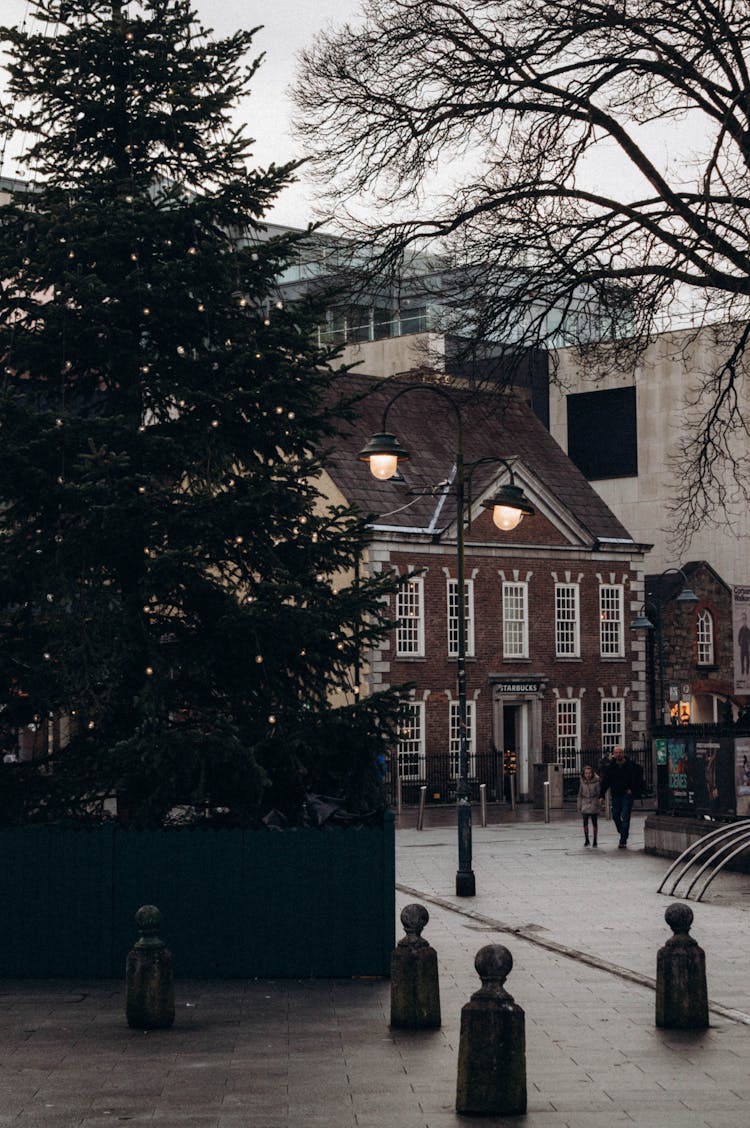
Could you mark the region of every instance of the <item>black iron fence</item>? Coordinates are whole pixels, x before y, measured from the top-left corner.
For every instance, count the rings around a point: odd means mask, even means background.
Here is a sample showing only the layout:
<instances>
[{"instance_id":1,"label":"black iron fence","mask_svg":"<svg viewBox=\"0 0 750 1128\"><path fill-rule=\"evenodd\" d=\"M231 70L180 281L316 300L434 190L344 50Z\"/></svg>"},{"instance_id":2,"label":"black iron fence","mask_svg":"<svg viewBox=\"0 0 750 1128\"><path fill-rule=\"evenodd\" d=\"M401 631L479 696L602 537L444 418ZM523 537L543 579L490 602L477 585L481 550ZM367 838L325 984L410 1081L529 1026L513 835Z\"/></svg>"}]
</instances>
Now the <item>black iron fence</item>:
<instances>
[{"instance_id":1,"label":"black iron fence","mask_svg":"<svg viewBox=\"0 0 750 1128\"><path fill-rule=\"evenodd\" d=\"M426 788L426 802L431 803L448 803L456 801L458 781L456 755L447 752L428 755L422 762L420 774L413 772L401 776L401 797L404 804L410 805L419 803L422 786ZM472 801L479 801L481 783L487 785L487 801L497 801L501 796L503 783L502 758L495 750L484 753L478 753L470 757L469 782L469 791ZM396 802L396 766L395 758L386 777L387 794L391 804Z\"/></svg>"},{"instance_id":2,"label":"black iron fence","mask_svg":"<svg viewBox=\"0 0 750 1128\"><path fill-rule=\"evenodd\" d=\"M568 798L577 795L580 773L585 766L591 766L600 777L610 757L610 753L599 748L581 750L567 762L562 764L564 781L564 793ZM650 748L626 748L624 750L626 756L640 767L643 778L643 793L646 798L654 794L653 758ZM555 750L545 746L543 753L543 762L556 762Z\"/></svg>"},{"instance_id":3,"label":"black iron fence","mask_svg":"<svg viewBox=\"0 0 750 1128\"><path fill-rule=\"evenodd\" d=\"M401 776L401 800L404 805L415 805L419 803L422 787L426 787L425 802L435 804L456 802L458 784L456 756L450 753L432 753L422 761L420 773L413 772L413 761L409 764L410 774ZM469 791L472 801L479 802L481 784L486 785L486 796L489 803L510 799L510 777L503 769L503 758L496 750L471 756L469 772ZM600 749L585 749L571 756L562 764L565 797L572 797L577 794L580 771L588 764L600 775L610 755ZM644 783L644 795L652 796L654 787L652 758L650 749L634 748L625 750L627 756L642 768ZM397 765L394 757L385 780L388 799L393 805L397 798ZM541 759L546 763L559 762L554 749L544 747ZM534 784L530 778L529 787Z\"/></svg>"}]
</instances>

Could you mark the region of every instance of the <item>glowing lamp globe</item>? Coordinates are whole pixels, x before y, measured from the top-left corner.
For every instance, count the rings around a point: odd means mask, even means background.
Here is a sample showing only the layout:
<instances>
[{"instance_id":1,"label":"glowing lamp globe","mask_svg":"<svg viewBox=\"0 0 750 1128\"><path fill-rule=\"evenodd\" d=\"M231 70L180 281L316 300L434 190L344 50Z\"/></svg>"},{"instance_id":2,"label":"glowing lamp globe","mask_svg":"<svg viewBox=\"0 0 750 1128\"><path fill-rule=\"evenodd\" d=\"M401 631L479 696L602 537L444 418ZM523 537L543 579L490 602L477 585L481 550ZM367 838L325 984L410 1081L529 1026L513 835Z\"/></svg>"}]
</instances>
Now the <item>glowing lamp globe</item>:
<instances>
[{"instance_id":1,"label":"glowing lamp globe","mask_svg":"<svg viewBox=\"0 0 750 1128\"><path fill-rule=\"evenodd\" d=\"M497 505L493 507L492 515L493 522L498 529L505 532L509 532L515 529L520 523L523 517L523 513L519 510L512 507Z\"/></svg>"},{"instance_id":2,"label":"glowing lamp globe","mask_svg":"<svg viewBox=\"0 0 750 1128\"><path fill-rule=\"evenodd\" d=\"M483 502L483 507L492 509L492 516L493 522L497 528L504 532L509 532L515 529L525 515L533 515L536 511L525 496L521 487L512 484L508 484L501 487L495 496Z\"/></svg>"},{"instance_id":3,"label":"glowing lamp globe","mask_svg":"<svg viewBox=\"0 0 750 1128\"><path fill-rule=\"evenodd\" d=\"M394 476L398 468L399 461L408 460L410 456L409 451L402 447L394 434L382 432L373 436L362 451L357 456L359 460L367 462L374 477L382 481L388 480Z\"/></svg>"}]
</instances>

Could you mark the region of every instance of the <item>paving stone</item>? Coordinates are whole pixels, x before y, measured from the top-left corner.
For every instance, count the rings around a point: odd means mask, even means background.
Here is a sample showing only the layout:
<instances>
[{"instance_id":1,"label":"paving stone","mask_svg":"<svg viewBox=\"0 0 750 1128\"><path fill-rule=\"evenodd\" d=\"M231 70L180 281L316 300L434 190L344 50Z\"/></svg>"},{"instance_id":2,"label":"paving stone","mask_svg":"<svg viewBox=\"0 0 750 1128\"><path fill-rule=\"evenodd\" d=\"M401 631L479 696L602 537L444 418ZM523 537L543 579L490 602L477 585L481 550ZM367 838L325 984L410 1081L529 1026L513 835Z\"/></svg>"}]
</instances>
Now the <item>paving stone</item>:
<instances>
[{"instance_id":1,"label":"paving stone","mask_svg":"<svg viewBox=\"0 0 750 1128\"><path fill-rule=\"evenodd\" d=\"M710 1030L696 1033L655 1029L653 981L657 951L670 935L663 912L673 899L655 893L669 862L641 853L643 810L634 814L633 850L613 850L606 824L597 858L580 849L578 819L567 810L546 825L528 812L493 811L499 822L473 831L476 897L455 898L456 844L454 810L429 813L447 824L420 832L403 826L397 831L398 908L420 900L431 914L424 936L438 953L443 1024L439 1031L390 1032L388 981L178 981L175 1028L167 1032L131 1032L124 1022L121 985L108 982L0 981L0 1128L100 1128L120 1122L189 1128L457 1128L467 1123L454 1112L460 1009L480 984L472 960L483 944L500 942L511 949L515 965L505 986L526 1013L528 1109L522 1128L741 1128L750 1095L750 986L740 974L750 941L750 876L719 876L706 903L695 905L692 933L706 952L710 1002L747 1017L747 1024L712 1010ZM519 1123L490 1117L489 1125Z\"/></svg>"}]
</instances>

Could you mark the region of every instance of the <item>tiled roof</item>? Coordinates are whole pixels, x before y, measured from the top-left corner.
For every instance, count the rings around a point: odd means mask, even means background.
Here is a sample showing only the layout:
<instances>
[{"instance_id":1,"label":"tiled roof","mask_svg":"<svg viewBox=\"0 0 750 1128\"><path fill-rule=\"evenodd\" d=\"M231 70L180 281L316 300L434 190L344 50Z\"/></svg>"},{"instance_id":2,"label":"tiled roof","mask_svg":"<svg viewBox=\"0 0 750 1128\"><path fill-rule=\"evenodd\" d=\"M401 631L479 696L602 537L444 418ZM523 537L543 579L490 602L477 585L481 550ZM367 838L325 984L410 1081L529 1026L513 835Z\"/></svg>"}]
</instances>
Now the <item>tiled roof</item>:
<instances>
[{"instance_id":1,"label":"tiled roof","mask_svg":"<svg viewBox=\"0 0 750 1128\"><path fill-rule=\"evenodd\" d=\"M356 503L364 513L377 515L377 524L413 529L441 531L455 519L454 495L413 496L410 491L428 489L453 477L457 444L457 419L449 403L433 390L446 390L443 385L420 381L433 391L414 390L402 395L388 412L386 430L395 434L412 458L399 466L406 482L377 481L357 455L374 433L380 432L385 405L408 384L395 378L381 380L350 373L337 379L336 388L341 396L358 396L355 422L342 424L343 434L335 441L329 474L348 502ZM518 462L517 475L527 473L541 484L589 535L592 540L633 541L627 531L525 403L507 394L450 389L448 394L459 405L462 424L465 465L482 458L501 457ZM508 479L502 465L480 465L472 475L472 497L479 497L496 482Z\"/></svg>"},{"instance_id":2,"label":"tiled roof","mask_svg":"<svg viewBox=\"0 0 750 1128\"><path fill-rule=\"evenodd\" d=\"M687 562L683 566L666 569L662 574L647 574L645 578L646 590L647 595L657 597L663 604L677 597L686 588L693 590L693 580L701 581L700 573L707 573L730 592L730 587L708 562L699 560Z\"/></svg>"}]
</instances>

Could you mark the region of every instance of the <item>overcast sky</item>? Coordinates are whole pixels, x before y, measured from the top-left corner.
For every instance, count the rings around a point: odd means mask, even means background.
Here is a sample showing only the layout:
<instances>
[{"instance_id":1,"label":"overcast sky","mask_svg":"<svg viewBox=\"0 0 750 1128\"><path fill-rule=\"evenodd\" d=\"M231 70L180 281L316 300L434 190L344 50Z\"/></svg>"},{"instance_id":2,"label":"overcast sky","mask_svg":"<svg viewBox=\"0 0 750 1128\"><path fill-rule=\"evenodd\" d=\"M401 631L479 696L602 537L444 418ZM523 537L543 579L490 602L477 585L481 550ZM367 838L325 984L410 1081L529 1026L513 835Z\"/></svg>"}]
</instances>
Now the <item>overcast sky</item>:
<instances>
[{"instance_id":1,"label":"overcast sky","mask_svg":"<svg viewBox=\"0 0 750 1128\"><path fill-rule=\"evenodd\" d=\"M290 129L291 106L286 92L295 76L297 53L312 42L316 34L325 27L335 27L356 18L360 11L360 0L267 0L262 5L255 0L192 0L201 22L221 37L239 29L248 29L262 25L255 38L256 51L265 53L265 60L254 81L251 96L242 111L249 133L255 140L254 163L261 167L272 162L280 163L305 155L295 143ZM632 183L634 191L641 191L640 181L612 147L604 145L588 165L593 187L599 190ZM273 222L303 227L313 216L313 189L304 183L304 170L300 171L300 181L280 196L277 205L266 217ZM668 167L673 155L681 163L691 143L691 125L671 123L667 131L654 126L651 157ZM29 11L29 0L0 0L0 23L20 23ZM15 171L7 158L1 173L12 175Z\"/></svg>"},{"instance_id":2,"label":"overcast sky","mask_svg":"<svg viewBox=\"0 0 750 1128\"><path fill-rule=\"evenodd\" d=\"M261 166L274 161L280 163L302 155L294 145L289 126L291 108L285 92L295 76L295 54L309 44L317 32L328 25L335 26L355 16L359 9L359 0L269 0L262 4L252 0L192 0L203 25L213 28L219 38L234 31L264 25L255 38L257 53L265 52L265 60L253 83L253 93L245 108L249 134L257 140L254 149L256 163ZM282 196L269 219L275 222L303 226L310 217L311 191L299 183ZM0 23L21 23L29 8L28 0L0 0ZM14 173L7 160L2 172L7 175Z\"/></svg>"}]
</instances>

